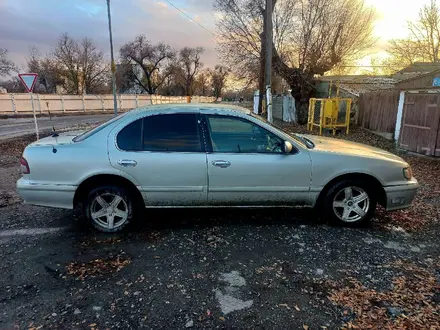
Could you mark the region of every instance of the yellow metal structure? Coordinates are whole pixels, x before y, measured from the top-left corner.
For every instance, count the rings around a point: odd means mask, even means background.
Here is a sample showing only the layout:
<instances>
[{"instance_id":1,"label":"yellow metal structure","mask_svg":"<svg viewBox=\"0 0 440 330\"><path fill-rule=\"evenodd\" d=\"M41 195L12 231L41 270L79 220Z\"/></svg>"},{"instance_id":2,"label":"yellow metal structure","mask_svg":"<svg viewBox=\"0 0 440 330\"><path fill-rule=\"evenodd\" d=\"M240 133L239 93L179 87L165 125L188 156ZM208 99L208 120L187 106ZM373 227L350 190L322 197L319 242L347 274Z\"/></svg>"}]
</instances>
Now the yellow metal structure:
<instances>
[{"instance_id":1,"label":"yellow metal structure","mask_svg":"<svg viewBox=\"0 0 440 330\"><path fill-rule=\"evenodd\" d=\"M314 98L310 99L309 105L308 122L308 130L312 131L314 127L318 127L321 136L323 129L331 129L334 136L337 129L345 128L347 135L349 132L350 116L352 99L348 98L341 98L337 97L335 98L321 98L323 99ZM345 116L340 116L344 113L345 111Z\"/></svg>"}]
</instances>

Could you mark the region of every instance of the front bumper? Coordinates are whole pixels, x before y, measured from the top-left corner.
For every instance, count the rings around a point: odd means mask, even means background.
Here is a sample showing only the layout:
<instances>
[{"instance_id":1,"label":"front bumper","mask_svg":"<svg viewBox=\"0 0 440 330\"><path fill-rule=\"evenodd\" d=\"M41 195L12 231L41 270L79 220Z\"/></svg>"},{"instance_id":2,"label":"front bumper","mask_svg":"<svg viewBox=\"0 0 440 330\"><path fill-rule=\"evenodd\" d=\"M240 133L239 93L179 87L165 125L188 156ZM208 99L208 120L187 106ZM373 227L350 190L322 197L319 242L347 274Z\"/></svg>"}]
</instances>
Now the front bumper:
<instances>
[{"instance_id":1,"label":"front bumper","mask_svg":"<svg viewBox=\"0 0 440 330\"><path fill-rule=\"evenodd\" d=\"M21 196L26 204L59 208L69 209L73 209L73 202L76 189L76 186L48 184L37 184L23 178L18 180L16 185L18 194Z\"/></svg>"},{"instance_id":2,"label":"front bumper","mask_svg":"<svg viewBox=\"0 0 440 330\"><path fill-rule=\"evenodd\" d=\"M417 182L413 182L413 183L405 185L392 186L384 188L386 195L386 210L391 211L408 208L413 201L419 188L419 184Z\"/></svg>"}]
</instances>

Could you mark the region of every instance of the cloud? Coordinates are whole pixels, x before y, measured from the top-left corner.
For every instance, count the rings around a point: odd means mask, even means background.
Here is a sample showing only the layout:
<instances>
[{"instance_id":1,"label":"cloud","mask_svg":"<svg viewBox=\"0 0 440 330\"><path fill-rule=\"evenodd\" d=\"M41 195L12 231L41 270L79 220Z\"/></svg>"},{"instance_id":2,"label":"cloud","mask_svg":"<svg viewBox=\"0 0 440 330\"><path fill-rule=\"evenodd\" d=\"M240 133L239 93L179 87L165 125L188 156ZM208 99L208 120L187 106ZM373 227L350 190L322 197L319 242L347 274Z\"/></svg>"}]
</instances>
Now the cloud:
<instances>
[{"instance_id":1,"label":"cloud","mask_svg":"<svg viewBox=\"0 0 440 330\"><path fill-rule=\"evenodd\" d=\"M47 0L41 1L16 0L4 2L0 0L0 46L9 49L10 58L18 64L23 64L30 45L36 45L42 53L50 52L60 35L65 32L76 38L90 37L106 54L109 59L109 50L107 12L104 0ZM190 20L164 1L150 0L112 0L111 5L113 32L116 57L121 46L132 39L137 35L144 34L153 42L161 41L169 44L176 49L185 46L195 47L200 45L206 49L203 60L207 66L214 66L217 62L217 58L213 36L208 32ZM213 23L212 0L171 0L171 2L209 29L214 29Z\"/></svg>"}]
</instances>

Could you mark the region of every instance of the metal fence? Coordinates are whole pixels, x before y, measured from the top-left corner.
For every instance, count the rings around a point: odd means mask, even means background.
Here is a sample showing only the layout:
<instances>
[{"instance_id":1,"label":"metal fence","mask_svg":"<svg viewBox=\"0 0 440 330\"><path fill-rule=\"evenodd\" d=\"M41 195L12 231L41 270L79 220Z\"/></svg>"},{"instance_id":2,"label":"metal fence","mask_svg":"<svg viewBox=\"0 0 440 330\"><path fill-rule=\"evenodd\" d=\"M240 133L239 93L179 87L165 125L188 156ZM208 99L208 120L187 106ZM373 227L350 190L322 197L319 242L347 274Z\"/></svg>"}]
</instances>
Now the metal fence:
<instances>
[{"instance_id":1,"label":"metal fence","mask_svg":"<svg viewBox=\"0 0 440 330\"><path fill-rule=\"evenodd\" d=\"M109 112L113 111L113 95L72 95L50 94L34 94L33 99L34 107L37 114L60 113L91 112ZM180 103L187 103L187 97L166 96L139 94L117 94L118 102L118 110L125 111L135 108L155 104ZM0 114L5 115L15 115L32 113L32 102L31 95L25 93L16 94L11 93L7 94L0 94ZM192 96L191 103L210 103L215 101L215 97Z\"/></svg>"}]
</instances>

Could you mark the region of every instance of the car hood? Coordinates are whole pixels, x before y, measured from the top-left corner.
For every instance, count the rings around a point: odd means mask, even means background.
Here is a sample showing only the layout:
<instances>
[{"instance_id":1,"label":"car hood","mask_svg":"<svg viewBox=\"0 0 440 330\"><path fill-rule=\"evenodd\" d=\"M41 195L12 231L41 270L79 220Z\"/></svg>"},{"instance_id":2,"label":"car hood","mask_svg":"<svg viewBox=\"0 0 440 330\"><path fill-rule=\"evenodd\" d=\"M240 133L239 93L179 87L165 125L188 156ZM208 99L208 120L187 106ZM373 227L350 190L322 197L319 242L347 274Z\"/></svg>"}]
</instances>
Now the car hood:
<instances>
[{"instance_id":1,"label":"car hood","mask_svg":"<svg viewBox=\"0 0 440 330\"><path fill-rule=\"evenodd\" d=\"M72 139L85 131L79 130L75 130L77 131L72 131L60 133L58 133L49 137L43 138L39 140L32 143L31 146L40 146L53 145L51 146L60 145L64 145L73 143Z\"/></svg>"},{"instance_id":2,"label":"car hood","mask_svg":"<svg viewBox=\"0 0 440 330\"><path fill-rule=\"evenodd\" d=\"M325 137L308 135L301 135L312 141L315 145L314 151L328 152L343 155L352 156L356 156L364 158L373 158L392 161L405 162L402 158L396 155L384 150L366 145L365 144L357 143L339 139Z\"/></svg>"}]
</instances>

